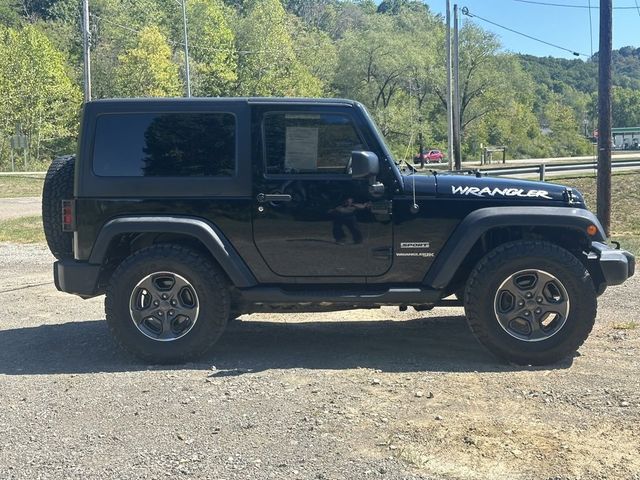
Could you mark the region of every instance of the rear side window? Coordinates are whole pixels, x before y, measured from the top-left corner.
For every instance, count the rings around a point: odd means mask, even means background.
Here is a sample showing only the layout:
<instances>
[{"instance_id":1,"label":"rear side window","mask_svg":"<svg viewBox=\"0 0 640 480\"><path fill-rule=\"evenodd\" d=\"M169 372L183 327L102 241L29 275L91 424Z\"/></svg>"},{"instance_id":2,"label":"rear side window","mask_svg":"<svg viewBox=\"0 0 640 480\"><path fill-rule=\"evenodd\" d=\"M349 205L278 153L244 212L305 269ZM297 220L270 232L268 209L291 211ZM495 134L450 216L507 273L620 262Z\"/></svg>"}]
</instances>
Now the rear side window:
<instances>
[{"instance_id":1,"label":"rear side window","mask_svg":"<svg viewBox=\"0 0 640 480\"><path fill-rule=\"evenodd\" d=\"M105 114L97 118L93 158L93 171L98 176L144 177L229 177L234 175L236 170L236 124L235 115L228 113L133 113L129 114Z\"/></svg>"},{"instance_id":2,"label":"rear side window","mask_svg":"<svg viewBox=\"0 0 640 480\"><path fill-rule=\"evenodd\" d=\"M292 113L269 113L265 115L263 124L266 162L266 173L271 174L322 173L347 173L352 151L366 149L349 116L338 114L311 114L290 112Z\"/></svg>"}]
</instances>

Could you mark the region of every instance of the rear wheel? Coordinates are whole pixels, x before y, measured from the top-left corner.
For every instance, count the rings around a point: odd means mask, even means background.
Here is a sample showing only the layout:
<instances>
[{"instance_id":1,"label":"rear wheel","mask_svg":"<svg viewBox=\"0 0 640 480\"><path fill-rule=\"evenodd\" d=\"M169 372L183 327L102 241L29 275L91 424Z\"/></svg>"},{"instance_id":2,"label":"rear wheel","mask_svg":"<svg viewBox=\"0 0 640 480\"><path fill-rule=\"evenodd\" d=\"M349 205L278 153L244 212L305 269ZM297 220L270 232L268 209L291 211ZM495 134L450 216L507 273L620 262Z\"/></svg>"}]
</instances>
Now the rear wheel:
<instances>
[{"instance_id":1,"label":"rear wheel","mask_svg":"<svg viewBox=\"0 0 640 480\"><path fill-rule=\"evenodd\" d=\"M556 245L547 242L519 241L501 245L484 257L470 274L464 294L465 311L470 328L481 343L497 356L517 364L543 365L555 362L575 352L588 336L594 324L597 307L596 294L590 275L582 263L569 252Z\"/></svg>"},{"instance_id":2,"label":"rear wheel","mask_svg":"<svg viewBox=\"0 0 640 480\"><path fill-rule=\"evenodd\" d=\"M202 355L217 341L226 326L229 314L229 290L224 276L217 267L206 258L192 250L178 246L166 244L153 246L140 250L123 261L113 274L106 295L105 303L107 323L118 342L128 351L146 361L157 363L179 363L196 359Z\"/></svg>"}]
</instances>

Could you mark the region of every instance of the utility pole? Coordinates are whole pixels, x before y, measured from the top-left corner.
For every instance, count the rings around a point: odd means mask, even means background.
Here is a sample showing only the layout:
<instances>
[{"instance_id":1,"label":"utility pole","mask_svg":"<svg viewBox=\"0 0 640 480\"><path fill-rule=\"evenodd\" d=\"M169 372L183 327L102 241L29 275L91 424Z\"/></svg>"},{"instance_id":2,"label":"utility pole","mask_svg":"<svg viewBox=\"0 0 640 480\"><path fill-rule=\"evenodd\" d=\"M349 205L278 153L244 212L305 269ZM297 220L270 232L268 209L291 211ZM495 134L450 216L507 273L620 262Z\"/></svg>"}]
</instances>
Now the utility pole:
<instances>
[{"instance_id":1,"label":"utility pole","mask_svg":"<svg viewBox=\"0 0 640 480\"><path fill-rule=\"evenodd\" d=\"M611 216L611 129L612 120L611 101L611 68L612 46L612 0L600 0L600 27L599 50L598 56L599 66L598 107L599 115L598 138L597 192L597 215L605 230L606 237L610 236Z\"/></svg>"},{"instance_id":2,"label":"utility pole","mask_svg":"<svg viewBox=\"0 0 640 480\"><path fill-rule=\"evenodd\" d=\"M189 59L188 38L187 23L186 4L186 0L181 0L183 17L184 44L185 66L187 97L191 97L191 87L190 70Z\"/></svg>"},{"instance_id":3,"label":"utility pole","mask_svg":"<svg viewBox=\"0 0 640 480\"><path fill-rule=\"evenodd\" d=\"M454 33L453 56L453 129L454 144L453 149L455 156L455 170L461 170L461 120L460 116L461 112L460 105L459 82L459 29L458 6L456 3L454 6Z\"/></svg>"},{"instance_id":4,"label":"utility pole","mask_svg":"<svg viewBox=\"0 0 640 480\"><path fill-rule=\"evenodd\" d=\"M83 44L84 70L84 96L85 102L91 101L91 76L90 53L90 42L89 19L89 9L88 0L82 0L82 22Z\"/></svg>"},{"instance_id":5,"label":"utility pole","mask_svg":"<svg viewBox=\"0 0 640 480\"><path fill-rule=\"evenodd\" d=\"M447 126L448 148L448 168L453 171L454 161L453 138L453 117L452 94L451 61L451 29L450 6L450 0L446 0L446 37L445 41L446 59L447 99L446 97L447 115Z\"/></svg>"}]
</instances>

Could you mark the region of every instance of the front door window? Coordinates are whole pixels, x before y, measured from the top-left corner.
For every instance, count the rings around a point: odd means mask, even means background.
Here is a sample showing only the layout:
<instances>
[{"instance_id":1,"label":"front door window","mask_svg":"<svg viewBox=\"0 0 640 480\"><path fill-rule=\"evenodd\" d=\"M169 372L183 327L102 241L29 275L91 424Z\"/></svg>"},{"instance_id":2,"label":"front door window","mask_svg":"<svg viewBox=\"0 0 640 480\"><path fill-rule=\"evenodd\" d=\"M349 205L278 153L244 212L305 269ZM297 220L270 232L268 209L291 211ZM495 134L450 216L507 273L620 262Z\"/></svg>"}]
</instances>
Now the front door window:
<instances>
[{"instance_id":1,"label":"front door window","mask_svg":"<svg viewBox=\"0 0 640 480\"><path fill-rule=\"evenodd\" d=\"M352 150L363 150L364 145L349 117L339 114L275 113L265 114L264 123L266 174L347 174Z\"/></svg>"}]
</instances>

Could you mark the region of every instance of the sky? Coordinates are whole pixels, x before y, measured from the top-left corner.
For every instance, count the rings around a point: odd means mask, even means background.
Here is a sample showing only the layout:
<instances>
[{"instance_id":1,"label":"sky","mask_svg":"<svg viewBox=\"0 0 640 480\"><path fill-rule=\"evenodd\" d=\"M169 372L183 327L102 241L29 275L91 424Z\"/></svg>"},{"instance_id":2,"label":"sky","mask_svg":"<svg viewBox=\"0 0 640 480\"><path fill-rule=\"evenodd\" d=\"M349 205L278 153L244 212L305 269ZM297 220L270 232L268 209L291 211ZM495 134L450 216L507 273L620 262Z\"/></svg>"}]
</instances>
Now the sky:
<instances>
[{"instance_id":1,"label":"sky","mask_svg":"<svg viewBox=\"0 0 640 480\"><path fill-rule=\"evenodd\" d=\"M451 0L451 5L457 3L460 9L467 7L470 13L478 15L493 22L558 45L583 54L590 55L592 50L589 23L589 10L585 8L574 8L558 7L525 3L514 0ZM624 46L640 47L640 8L636 9L636 1L640 7L640 0L613 0L614 10L613 17L613 48L617 49ZM520 53L526 53L538 56L548 56L587 59L583 56L577 58L570 53L523 37L477 19L475 21L484 28L498 34L505 50ZM592 8L593 52L598 52L599 9ZM534 0L539 2L585 6L589 5L589 0ZM433 12L445 14L445 0L426 0ZM600 0L591 0L592 7L598 7ZM634 7L631 9L615 9L617 7ZM469 18L461 15L461 19Z\"/></svg>"}]
</instances>

